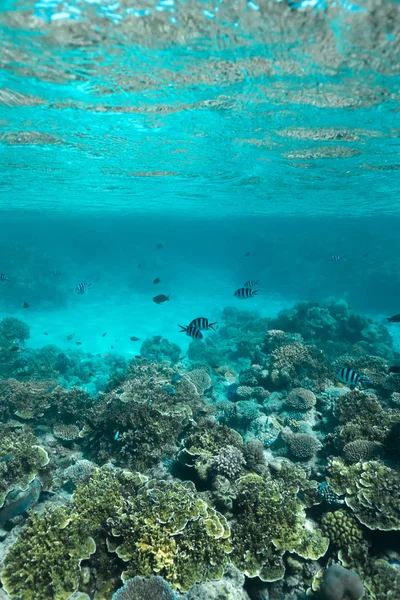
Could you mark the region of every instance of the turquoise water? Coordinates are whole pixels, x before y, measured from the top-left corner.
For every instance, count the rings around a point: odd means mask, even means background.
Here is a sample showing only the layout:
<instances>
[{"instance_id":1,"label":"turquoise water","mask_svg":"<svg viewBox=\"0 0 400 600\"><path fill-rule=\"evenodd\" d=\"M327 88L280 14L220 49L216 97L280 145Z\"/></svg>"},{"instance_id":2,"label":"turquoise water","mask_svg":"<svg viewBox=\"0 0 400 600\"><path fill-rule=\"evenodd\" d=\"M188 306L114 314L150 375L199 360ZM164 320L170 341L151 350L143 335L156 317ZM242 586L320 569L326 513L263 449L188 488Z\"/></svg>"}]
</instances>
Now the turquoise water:
<instances>
[{"instance_id":1,"label":"turquoise water","mask_svg":"<svg viewBox=\"0 0 400 600\"><path fill-rule=\"evenodd\" d=\"M400 485L400 337L397 317L400 310L399 2L371 0L249 1L1 0L0 15L0 600L305 600L357 600L400 600L400 521L398 500ZM200 316L218 324L191 337L179 329ZM245 300L233 294L253 279ZM84 294L76 293L79 283L91 284ZM352 369L346 381L339 369Z\"/></svg>"}]
</instances>

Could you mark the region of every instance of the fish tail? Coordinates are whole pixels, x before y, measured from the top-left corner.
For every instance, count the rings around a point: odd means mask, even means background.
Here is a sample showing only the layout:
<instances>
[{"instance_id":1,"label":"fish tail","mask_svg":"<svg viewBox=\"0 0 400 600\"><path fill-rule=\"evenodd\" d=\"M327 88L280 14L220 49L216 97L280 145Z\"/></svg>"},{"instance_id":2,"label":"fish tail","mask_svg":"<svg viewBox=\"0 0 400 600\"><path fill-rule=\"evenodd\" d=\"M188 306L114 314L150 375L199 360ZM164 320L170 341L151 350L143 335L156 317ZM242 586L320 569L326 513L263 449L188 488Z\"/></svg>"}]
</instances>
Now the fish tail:
<instances>
[{"instance_id":1,"label":"fish tail","mask_svg":"<svg viewBox=\"0 0 400 600\"><path fill-rule=\"evenodd\" d=\"M181 332L185 332L187 331L187 327L177 324L179 325L177 326L181 328L180 334Z\"/></svg>"},{"instance_id":2,"label":"fish tail","mask_svg":"<svg viewBox=\"0 0 400 600\"><path fill-rule=\"evenodd\" d=\"M253 293L253 295L259 295L259 290L254 290Z\"/></svg>"},{"instance_id":3,"label":"fish tail","mask_svg":"<svg viewBox=\"0 0 400 600\"><path fill-rule=\"evenodd\" d=\"M217 325L218 322L214 322L209 324L209 328L213 330L214 331L216 331L214 327L216 325Z\"/></svg>"}]
</instances>

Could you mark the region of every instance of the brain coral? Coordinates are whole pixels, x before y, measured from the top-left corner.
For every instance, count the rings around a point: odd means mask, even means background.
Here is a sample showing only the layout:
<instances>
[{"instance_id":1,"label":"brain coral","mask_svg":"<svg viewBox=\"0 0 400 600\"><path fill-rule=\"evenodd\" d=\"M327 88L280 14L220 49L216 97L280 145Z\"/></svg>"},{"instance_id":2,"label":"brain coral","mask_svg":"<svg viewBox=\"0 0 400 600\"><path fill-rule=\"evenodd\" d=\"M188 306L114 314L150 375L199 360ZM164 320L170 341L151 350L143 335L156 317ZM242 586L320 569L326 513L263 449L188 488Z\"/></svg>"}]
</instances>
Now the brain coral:
<instances>
[{"instance_id":1,"label":"brain coral","mask_svg":"<svg viewBox=\"0 0 400 600\"><path fill-rule=\"evenodd\" d=\"M227 521L222 515L212 508L197 494L194 484L190 482L183 483L159 481L153 480L141 488L135 495L124 498L124 506L119 509L116 518L109 519L112 535L118 538L116 553L126 564L126 570L123 575L124 580L136 574L143 577L158 574L162 575L175 589L186 590L196 582L221 577L228 560L228 554L231 550L230 531Z\"/></svg>"},{"instance_id":2,"label":"brain coral","mask_svg":"<svg viewBox=\"0 0 400 600\"><path fill-rule=\"evenodd\" d=\"M328 538L324 538L321 531L306 525L304 506L297 497L299 486L290 484L282 479L265 479L257 475L251 474L240 478L236 484L237 492L236 504L237 515L232 528L233 549L231 557L233 565L250 577L258 576L264 581L276 581L283 578L285 569L282 558L285 551L295 553L305 558L316 560L325 554L329 543Z\"/></svg>"},{"instance_id":3,"label":"brain coral","mask_svg":"<svg viewBox=\"0 0 400 600\"><path fill-rule=\"evenodd\" d=\"M291 454L296 458L301 459L309 459L313 457L319 449L320 445L318 441L312 435L306 434L294 434L290 436L288 441Z\"/></svg>"},{"instance_id":4,"label":"brain coral","mask_svg":"<svg viewBox=\"0 0 400 600\"><path fill-rule=\"evenodd\" d=\"M385 531L394 530L400 530L400 475L399 471L391 468L379 461L360 462L353 465L347 465L338 458L330 458L329 463L327 480L334 491L339 494L345 494L345 501L359 521L372 530L376 529Z\"/></svg>"},{"instance_id":5,"label":"brain coral","mask_svg":"<svg viewBox=\"0 0 400 600\"><path fill-rule=\"evenodd\" d=\"M296 409L301 410L308 410L315 406L316 402L316 397L314 393L310 390L303 388L293 388L289 393L286 399L286 403L290 406Z\"/></svg>"}]
</instances>

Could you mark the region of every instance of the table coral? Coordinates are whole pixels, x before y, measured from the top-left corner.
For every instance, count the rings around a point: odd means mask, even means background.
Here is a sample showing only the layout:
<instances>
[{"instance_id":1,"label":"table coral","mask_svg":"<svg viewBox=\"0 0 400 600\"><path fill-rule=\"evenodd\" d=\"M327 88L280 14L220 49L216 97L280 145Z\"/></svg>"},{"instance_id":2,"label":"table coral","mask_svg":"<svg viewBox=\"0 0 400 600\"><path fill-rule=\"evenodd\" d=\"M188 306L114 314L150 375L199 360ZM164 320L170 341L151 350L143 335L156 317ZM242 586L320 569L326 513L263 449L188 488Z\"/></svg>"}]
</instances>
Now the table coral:
<instances>
[{"instance_id":1,"label":"table coral","mask_svg":"<svg viewBox=\"0 0 400 600\"><path fill-rule=\"evenodd\" d=\"M12 600L66 600L78 587L81 560L89 558L96 548L93 539L84 536L74 525L69 522L68 511L63 508L48 509L41 517L32 513L26 526L17 541L10 549L5 558L5 565L1 575L1 580L5 589Z\"/></svg>"},{"instance_id":2,"label":"table coral","mask_svg":"<svg viewBox=\"0 0 400 600\"><path fill-rule=\"evenodd\" d=\"M232 538L233 544L232 563L249 577L259 577L264 581L274 581L283 578L285 569L282 559L284 551L295 553L302 557L316 560L325 554L329 543L328 538L324 538L321 531L306 526L304 506L297 497L298 487L285 484L282 479L264 479L257 475L246 475L237 481L236 518L232 528Z\"/></svg>"},{"instance_id":3,"label":"table coral","mask_svg":"<svg viewBox=\"0 0 400 600\"><path fill-rule=\"evenodd\" d=\"M345 494L345 502L352 510L357 519L368 528L373 530L377 529L385 531L400 530L400 507L399 503L400 491L400 475L399 471L389 467L379 461L360 462L353 465L346 465L338 458L331 458L329 462L327 481L337 494Z\"/></svg>"},{"instance_id":4,"label":"table coral","mask_svg":"<svg viewBox=\"0 0 400 600\"><path fill-rule=\"evenodd\" d=\"M201 499L192 483L169 483L161 481L151 481L134 495L124 498L124 506L118 510L118 516L110 521L112 535L123 539L116 549L117 555L126 562L126 570L123 575L124 581L135 574L144 577L155 574L161 575L176 589L184 591L196 582L221 577L231 549L229 526L225 518Z\"/></svg>"}]
</instances>

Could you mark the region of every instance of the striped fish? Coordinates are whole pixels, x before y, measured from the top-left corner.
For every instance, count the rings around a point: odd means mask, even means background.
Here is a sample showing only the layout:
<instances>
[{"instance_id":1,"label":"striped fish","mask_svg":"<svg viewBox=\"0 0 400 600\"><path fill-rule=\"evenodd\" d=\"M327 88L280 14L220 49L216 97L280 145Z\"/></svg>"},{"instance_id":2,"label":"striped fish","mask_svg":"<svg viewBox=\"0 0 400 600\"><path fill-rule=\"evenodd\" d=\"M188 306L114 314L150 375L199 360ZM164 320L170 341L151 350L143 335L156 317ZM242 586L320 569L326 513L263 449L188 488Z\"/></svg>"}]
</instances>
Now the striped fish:
<instances>
[{"instance_id":1,"label":"striped fish","mask_svg":"<svg viewBox=\"0 0 400 600\"><path fill-rule=\"evenodd\" d=\"M214 332L215 330L214 326L218 324L215 322L209 323L208 319L203 317L200 317L195 319L190 322L189 327L193 327L196 328L201 331L204 330L206 331L212 329Z\"/></svg>"},{"instance_id":2,"label":"striped fish","mask_svg":"<svg viewBox=\"0 0 400 600\"><path fill-rule=\"evenodd\" d=\"M244 285L245 288L255 288L258 284L259 286L259 280L248 280Z\"/></svg>"},{"instance_id":3,"label":"striped fish","mask_svg":"<svg viewBox=\"0 0 400 600\"><path fill-rule=\"evenodd\" d=\"M364 383L371 383L371 379L364 375L359 373L352 369L348 367L341 367L335 372L340 381L348 385L361 385Z\"/></svg>"},{"instance_id":4,"label":"striped fish","mask_svg":"<svg viewBox=\"0 0 400 600\"><path fill-rule=\"evenodd\" d=\"M194 339L203 339L203 335L200 330L196 327L192 325L190 325L186 327L179 325L178 325L181 329L180 333L181 332L185 332L187 336L188 336Z\"/></svg>"},{"instance_id":5,"label":"striped fish","mask_svg":"<svg viewBox=\"0 0 400 600\"><path fill-rule=\"evenodd\" d=\"M8 276L4 274L0 274L0 281L2 282L9 281L9 280Z\"/></svg>"},{"instance_id":6,"label":"striped fish","mask_svg":"<svg viewBox=\"0 0 400 600\"><path fill-rule=\"evenodd\" d=\"M329 257L329 261L332 262L338 262L347 260L344 256L340 255L332 255Z\"/></svg>"},{"instance_id":7,"label":"striped fish","mask_svg":"<svg viewBox=\"0 0 400 600\"><path fill-rule=\"evenodd\" d=\"M91 283L83 282L81 282L76 286L75 291L78 295L83 295L87 290L91 288Z\"/></svg>"},{"instance_id":8,"label":"striped fish","mask_svg":"<svg viewBox=\"0 0 400 600\"><path fill-rule=\"evenodd\" d=\"M256 295L258 295L259 291L260 290L255 290L247 287L243 287L241 288L240 288L234 292L234 296L240 299L245 299L250 298Z\"/></svg>"}]
</instances>

